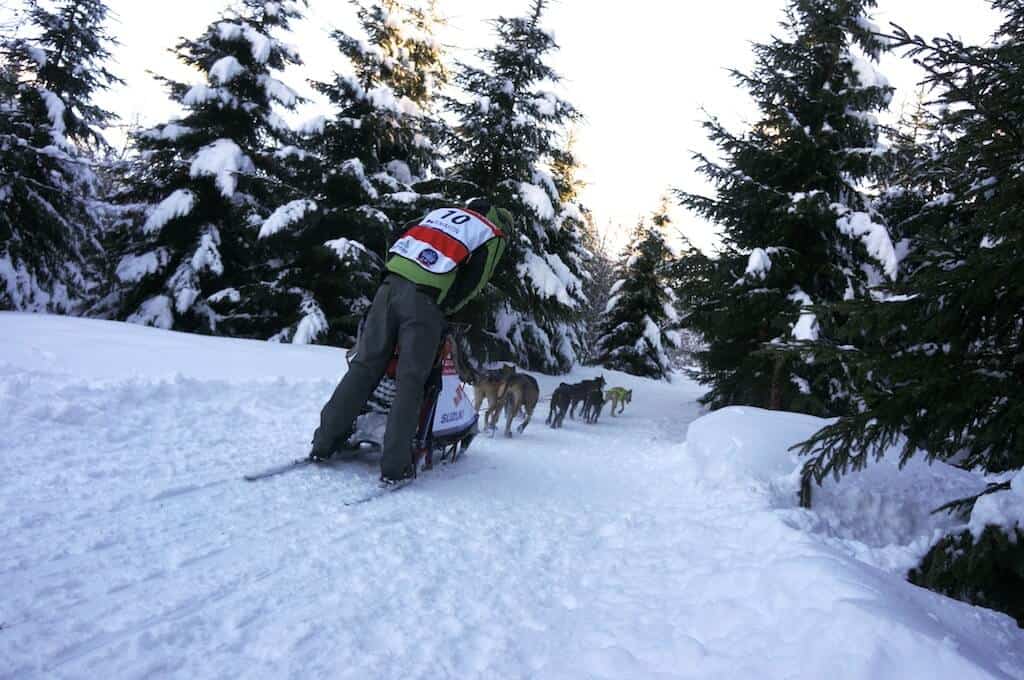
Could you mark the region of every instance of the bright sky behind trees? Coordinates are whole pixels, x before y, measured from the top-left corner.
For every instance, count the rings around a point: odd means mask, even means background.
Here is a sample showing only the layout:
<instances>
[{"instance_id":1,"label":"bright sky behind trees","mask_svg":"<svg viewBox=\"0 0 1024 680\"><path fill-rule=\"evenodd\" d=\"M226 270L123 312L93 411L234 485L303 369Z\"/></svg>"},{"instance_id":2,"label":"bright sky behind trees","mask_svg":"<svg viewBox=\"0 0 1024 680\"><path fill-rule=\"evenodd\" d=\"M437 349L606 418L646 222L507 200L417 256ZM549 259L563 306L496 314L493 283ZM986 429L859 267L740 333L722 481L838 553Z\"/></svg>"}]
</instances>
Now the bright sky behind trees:
<instances>
[{"instance_id":1,"label":"bright sky behind trees","mask_svg":"<svg viewBox=\"0 0 1024 680\"><path fill-rule=\"evenodd\" d=\"M621 244L639 216L650 215L669 186L697 192L706 188L690 157L693 150L712 152L701 127L702 107L736 128L756 114L744 91L734 87L727 68L749 69L753 62L749 42L765 40L778 31L785 0L715 0L711 2L554 0L543 23L553 31L562 49L552 62L565 78L561 91L587 118L577 133L577 155L585 167L581 176L589 185L582 197L602 227L611 228L611 242ZM147 71L188 79L195 78L166 51L182 36L195 36L226 4L217 0L108 0L117 22L110 30L121 42L113 69L127 84L103 96L101 102L121 115L124 123L157 123L175 112L172 104ZM874 21L885 28L891 20L926 38L950 32L969 41L985 41L999 19L984 0L881 0ZM311 8L292 40L307 63L303 70L290 74L289 84L300 89L303 78L323 78L346 65L326 34L334 27L357 31L352 5L334 0L311 0ZM490 45L492 37L487 20L501 14L513 16L526 12L527 0L439 0L438 5L450 22L441 37L456 59L472 59L474 49ZM880 69L898 89L893 107L897 113L904 102L913 101L920 72L910 61L887 55ZM676 222L699 246L707 248L714 240L710 226L677 208Z\"/></svg>"}]
</instances>

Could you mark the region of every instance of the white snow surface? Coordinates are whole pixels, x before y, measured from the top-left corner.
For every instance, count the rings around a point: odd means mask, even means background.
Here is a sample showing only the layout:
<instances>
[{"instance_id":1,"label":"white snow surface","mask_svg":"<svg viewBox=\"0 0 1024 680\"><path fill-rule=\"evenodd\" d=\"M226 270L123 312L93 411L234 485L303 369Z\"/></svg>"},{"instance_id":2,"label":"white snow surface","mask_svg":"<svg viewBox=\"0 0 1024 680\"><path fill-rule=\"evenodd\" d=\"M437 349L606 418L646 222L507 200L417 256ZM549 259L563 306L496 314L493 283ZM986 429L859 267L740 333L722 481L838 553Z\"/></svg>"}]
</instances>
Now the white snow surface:
<instances>
[{"instance_id":1,"label":"white snow surface","mask_svg":"<svg viewBox=\"0 0 1024 680\"><path fill-rule=\"evenodd\" d=\"M211 81L221 84L226 84L245 71L245 69L235 56L229 55L223 57L213 64L209 71Z\"/></svg>"},{"instance_id":2,"label":"white snow surface","mask_svg":"<svg viewBox=\"0 0 1024 680\"><path fill-rule=\"evenodd\" d=\"M748 264L745 273L745 277L748 276L763 280L771 270L772 262L768 252L761 248L755 248L751 253L748 260Z\"/></svg>"},{"instance_id":3,"label":"white snow surface","mask_svg":"<svg viewBox=\"0 0 1024 680\"><path fill-rule=\"evenodd\" d=\"M170 262L170 252L164 248L156 248L158 249L138 255L126 255L119 261L115 273L119 281L126 283L135 283L147 276L158 272Z\"/></svg>"},{"instance_id":4,"label":"white snow surface","mask_svg":"<svg viewBox=\"0 0 1024 680\"><path fill-rule=\"evenodd\" d=\"M191 177L206 176L213 176L223 196L232 197L237 187L238 175L254 172L254 167L252 161L233 140L224 138L216 141L204 147L197 152L191 164L190 173Z\"/></svg>"},{"instance_id":5,"label":"white snow surface","mask_svg":"<svg viewBox=\"0 0 1024 680\"><path fill-rule=\"evenodd\" d=\"M810 297L797 286L787 298L801 305L800 315L791 332L793 338L797 340L814 341L818 340L820 327L816 316L810 308L814 303Z\"/></svg>"},{"instance_id":6,"label":"white snow surface","mask_svg":"<svg viewBox=\"0 0 1024 680\"><path fill-rule=\"evenodd\" d=\"M173 192L158 205L148 217L143 226L143 233L152 234L160 231L171 220L188 215L192 211L195 201L195 195L187 189L178 189Z\"/></svg>"},{"instance_id":7,"label":"white snow surface","mask_svg":"<svg viewBox=\"0 0 1024 680\"><path fill-rule=\"evenodd\" d=\"M261 227L258 238L263 239L274 235L301 220L309 213L316 211L317 205L314 201L307 199L300 199L285 204L274 211Z\"/></svg>"},{"instance_id":8,"label":"white snow surface","mask_svg":"<svg viewBox=\"0 0 1024 680\"><path fill-rule=\"evenodd\" d=\"M524 255L524 262L516 267L520 278L528 278L537 294L542 298L555 298L559 303L574 309L578 306L577 300L573 297L573 292L580 289L571 287L580 285L578 279L572 275L562 261L556 256L547 255L544 259L535 253L527 251Z\"/></svg>"},{"instance_id":9,"label":"white snow surface","mask_svg":"<svg viewBox=\"0 0 1024 680\"><path fill-rule=\"evenodd\" d=\"M520 182L518 186L519 194L525 205L529 207L538 218L544 221L553 219L555 215L555 211L549 194L542 188L534 184L524 182Z\"/></svg>"},{"instance_id":10,"label":"white snow surface","mask_svg":"<svg viewBox=\"0 0 1024 680\"><path fill-rule=\"evenodd\" d=\"M1011 480L1011 488L1007 491L990 494L978 499L972 512L969 523L969 528L975 538L979 538L986 527L990 525L1001 527L1012 535L1012 529L1018 529L1024 532L1024 471L1018 471Z\"/></svg>"},{"instance_id":11,"label":"white snow surface","mask_svg":"<svg viewBox=\"0 0 1024 680\"><path fill-rule=\"evenodd\" d=\"M902 578L907 553L920 554L940 521L926 511L978 482L943 467L876 467L819 491L814 512L795 507L800 461L787 449L826 422L806 416L733 407L699 418L699 388L679 374L670 385L603 371L610 384L634 389L626 414L589 426L570 420L560 432L544 428L545 402L520 438L478 438L462 462L427 473L410 488L363 505L343 505L372 486L376 467L372 458L247 484L240 475L305 454L319 411L346 367L342 349L194 336L120 323L0 312L0 423L5 474L0 490L0 577L4 584L0 623L0 676L15 678L716 678L787 679L1024 678L1024 633L1006 616L915 588ZM567 377L538 376L545 397L561 381L593 377L597 369L579 369Z\"/></svg>"},{"instance_id":12,"label":"white snow surface","mask_svg":"<svg viewBox=\"0 0 1024 680\"><path fill-rule=\"evenodd\" d=\"M870 255L882 266L884 272L890 279L895 280L897 274L899 263L893 243L885 226L875 222L868 213L856 211L850 211L839 204L832 206L839 211L841 216L837 220L837 225L841 232L849 236L861 239Z\"/></svg>"}]
</instances>

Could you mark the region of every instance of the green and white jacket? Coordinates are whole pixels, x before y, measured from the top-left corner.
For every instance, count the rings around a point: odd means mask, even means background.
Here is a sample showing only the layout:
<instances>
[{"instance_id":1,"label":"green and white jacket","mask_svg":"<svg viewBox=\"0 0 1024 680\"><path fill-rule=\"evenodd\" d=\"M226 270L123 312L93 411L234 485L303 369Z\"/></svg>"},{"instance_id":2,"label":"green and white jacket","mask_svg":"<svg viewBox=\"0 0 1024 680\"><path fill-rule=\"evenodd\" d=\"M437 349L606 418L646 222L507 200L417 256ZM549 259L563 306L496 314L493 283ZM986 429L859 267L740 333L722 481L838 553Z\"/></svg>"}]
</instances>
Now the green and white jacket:
<instances>
[{"instance_id":1,"label":"green and white jacket","mask_svg":"<svg viewBox=\"0 0 1024 680\"><path fill-rule=\"evenodd\" d=\"M480 292L492 277L505 249L507 237L498 224L511 225L511 215L502 208L491 208L486 216L466 208L452 207L435 210L409 225L390 249L385 269L417 284L437 291L437 302L445 313L450 314L458 311Z\"/></svg>"}]
</instances>

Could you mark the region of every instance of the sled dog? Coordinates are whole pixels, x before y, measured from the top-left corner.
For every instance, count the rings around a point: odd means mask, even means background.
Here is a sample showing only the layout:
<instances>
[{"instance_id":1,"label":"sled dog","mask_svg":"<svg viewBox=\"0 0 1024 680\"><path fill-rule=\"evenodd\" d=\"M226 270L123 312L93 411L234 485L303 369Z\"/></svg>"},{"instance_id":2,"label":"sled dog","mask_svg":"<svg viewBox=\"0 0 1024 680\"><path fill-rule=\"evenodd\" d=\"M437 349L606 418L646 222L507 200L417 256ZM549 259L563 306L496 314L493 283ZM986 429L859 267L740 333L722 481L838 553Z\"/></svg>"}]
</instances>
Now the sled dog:
<instances>
[{"instance_id":1,"label":"sled dog","mask_svg":"<svg viewBox=\"0 0 1024 680\"><path fill-rule=\"evenodd\" d=\"M603 390L606 383L602 375L597 378L584 381L569 386L570 394L570 403L569 414L571 419L575 419L575 413L576 407L584 402L589 394L593 390Z\"/></svg>"},{"instance_id":2,"label":"sled dog","mask_svg":"<svg viewBox=\"0 0 1024 680\"><path fill-rule=\"evenodd\" d=\"M553 428L560 428L571 401L571 385L563 382L559 386L553 393L551 397L551 403L546 423Z\"/></svg>"},{"instance_id":3,"label":"sled dog","mask_svg":"<svg viewBox=\"0 0 1024 680\"><path fill-rule=\"evenodd\" d=\"M506 375L504 383L499 391L500 405L504 405L506 417L505 436L512 437L511 425L513 421L522 411L524 418L517 428L517 433L522 433L531 420L533 412L539 400L540 392L538 382L531 376L524 373L516 373L514 367L506 367L511 369ZM499 413L495 411L490 427L495 428Z\"/></svg>"},{"instance_id":4,"label":"sled dog","mask_svg":"<svg viewBox=\"0 0 1024 680\"><path fill-rule=\"evenodd\" d=\"M585 422L589 424L596 424L605 403L605 400L601 389L593 389L585 398L581 414Z\"/></svg>"},{"instance_id":5,"label":"sled dog","mask_svg":"<svg viewBox=\"0 0 1024 680\"><path fill-rule=\"evenodd\" d=\"M481 372L467 371L467 380L474 388L474 410L479 413L485 399L488 405L483 421L486 428L493 427L492 421L496 422L500 409L505 384L509 377L515 372L515 367L507 366L501 369L487 370Z\"/></svg>"},{"instance_id":6,"label":"sled dog","mask_svg":"<svg viewBox=\"0 0 1024 680\"><path fill-rule=\"evenodd\" d=\"M616 406L619 407L619 415L623 412L626 405L631 403L632 391L621 387L614 387L609 389L605 393L605 401L611 402L610 411L611 416L616 416Z\"/></svg>"}]
</instances>

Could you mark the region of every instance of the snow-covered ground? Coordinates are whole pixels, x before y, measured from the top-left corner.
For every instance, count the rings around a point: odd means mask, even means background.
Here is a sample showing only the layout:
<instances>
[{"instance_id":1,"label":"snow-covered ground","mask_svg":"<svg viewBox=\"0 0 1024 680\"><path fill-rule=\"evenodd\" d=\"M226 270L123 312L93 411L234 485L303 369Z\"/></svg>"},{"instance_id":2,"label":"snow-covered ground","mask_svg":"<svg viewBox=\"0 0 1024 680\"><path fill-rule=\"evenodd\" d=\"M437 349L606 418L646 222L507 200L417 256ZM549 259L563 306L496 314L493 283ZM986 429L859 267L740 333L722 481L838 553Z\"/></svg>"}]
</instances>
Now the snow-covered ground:
<instances>
[{"instance_id":1,"label":"snow-covered ground","mask_svg":"<svg viewBox=\"0 0 1024 680\"><path fill-rule=\"evenodd\" d=\"M810 678L1024 678L1024 634L1008 617L911 587L901 576L949 520L927 515L938 503L979 487L979 479L948 468L914 466L898 475L886 463L818 493L814 513L796 508L796 461L785 449L821 425L812 417L730 408L699 419L698 388L681 377L669 385L604 372L610 383L634 388L634 401L623 416L588 426L569 421L561 432L545 428L546 402L522 438L480 438L460 464L433 472L402 492L354 507L342 505L372 483L372 461L305 471L257 483L244 483L241 474L304 454L322 405L345 366L341 350L197 337L113 323L0 313L0 678ZM561 379L541 378L545 395ZM572 380L598 373L584 368Z\"/></svg>"}]
</instances>

